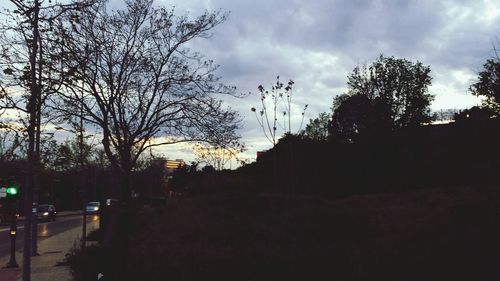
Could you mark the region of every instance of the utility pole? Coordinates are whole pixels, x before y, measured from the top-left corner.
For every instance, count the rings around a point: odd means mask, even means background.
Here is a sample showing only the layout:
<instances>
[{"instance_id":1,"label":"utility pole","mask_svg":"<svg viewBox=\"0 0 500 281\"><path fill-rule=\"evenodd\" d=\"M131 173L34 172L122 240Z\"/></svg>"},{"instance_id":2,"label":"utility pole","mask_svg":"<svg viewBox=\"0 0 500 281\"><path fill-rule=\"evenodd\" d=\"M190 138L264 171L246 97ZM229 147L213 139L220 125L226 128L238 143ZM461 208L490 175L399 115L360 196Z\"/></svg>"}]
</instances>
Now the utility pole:
<instances>
[{"instance_id":1,"label":"utility pole","mask_svg":"<svg viewBox=\"0 0 500 281\"><path fill-rule=\"evenodd\" d=\"M42 103L41 99L42 71L42 67L38 67L38 83L37 83L39 90L36 99L36 118L35 141L35 164L34 177L35 177L33 189L33 210L36 210L37 210L39 202L39 193L40 183L39 179L40 171L40 155L41 133L41 107ZM31 255L35 256L39 255L37 250L38 232L38 220L36 212L34 211L32 225L32 248ZM43 59L43 52L41 39L42 38L38 37L39 59L39 63L41 63Z\"/></svg>"},{"instance_id":2,"label":"utility pole","mask_svg":"<svg viewBox=\"0 0 500 281\"><path fill-rule=\"evenodd\" d=\"M82 251L85 251L86 243L86 225L87 221L86 210L86 188L84 172L85 168L84 157L83 152L84 144L83 125L84 127L83 116L83 104L84 100L83 89L80 96L82 100L80 105L79 136L79 145L80 155L79 155L81 175L82 200L83 202L82 206L83 212L82 234L81 245Z\"/></svg>"},{"instance_id":3,"label":"utility pole","mask_svg":"<svg viewBox=\"0 0 500 281\"><path fill-rule=\"evenodd\" d=\"M33 214L32 210L33 198L33 191L35 179L34 175L35 169L35 135L36 125L37 97L40 91L37 79L37 74L36 69L37 65L37 61L39 30L39 18L40 4L39 0L34 0L32 15L30 18L33 37L31 41L29 61L30 65L30 94L27 109L29 113L28 138L28 149L27 154L28 158L27 169L27 176L25 190L25 201L24 201L25 217L23 263L23 281L30 281L31 253L31 241L32 219Z\"/></svg>"}]
</instances>

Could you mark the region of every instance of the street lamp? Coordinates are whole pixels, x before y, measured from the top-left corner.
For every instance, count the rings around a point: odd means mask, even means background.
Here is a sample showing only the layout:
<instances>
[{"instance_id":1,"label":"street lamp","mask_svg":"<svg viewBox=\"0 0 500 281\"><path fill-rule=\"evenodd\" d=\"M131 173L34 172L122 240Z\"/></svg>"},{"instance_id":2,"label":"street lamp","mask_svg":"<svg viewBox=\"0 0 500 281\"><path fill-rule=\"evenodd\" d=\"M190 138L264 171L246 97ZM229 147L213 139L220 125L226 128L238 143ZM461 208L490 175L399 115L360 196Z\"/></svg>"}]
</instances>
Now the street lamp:
<instances>
[{"instance_id":1,"label":"street lamp","mask_svg":"<svg viewBox=\"0 0 500 281\"><path fill-rule=\"evenodd\" d=\"M6 266L8 268L15 268L19 267L16 260L15 255L15 249L17 230L17 217L13 211L12 220L12 221L10 229L9 234L11 238L11 246L10 257L9 261Z\"/></svg>"}]
</instances>

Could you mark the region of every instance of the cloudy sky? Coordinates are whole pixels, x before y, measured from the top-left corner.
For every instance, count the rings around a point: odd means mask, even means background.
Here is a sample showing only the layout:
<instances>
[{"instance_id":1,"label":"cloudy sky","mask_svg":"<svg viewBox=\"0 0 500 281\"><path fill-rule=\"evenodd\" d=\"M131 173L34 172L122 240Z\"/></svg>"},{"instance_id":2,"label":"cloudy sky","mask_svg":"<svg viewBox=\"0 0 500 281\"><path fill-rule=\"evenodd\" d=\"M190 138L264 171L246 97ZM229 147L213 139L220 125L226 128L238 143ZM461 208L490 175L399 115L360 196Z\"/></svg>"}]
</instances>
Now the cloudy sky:
<instances>
[{"instance_id":1,"label":"cloudy sky","mask_svg":"<svg viewBox=\"0 0 500 281\"><path fill-rule=\"evenodd\" d=\"M230 17L225 23L217 27L209 40L198 40L193 46L221 65L219 73L227 84L235 85L241 93L254 93L244 99L227 100L228 104L240 112L244 121L243 140L249 148L245 157L254 158L256 151L269 148L271 144L265 139L250 108L260 106L256 88L259 84L270 86L278 75L285 81L292 78L295 82L294 94L296 103L294 116L299 119L300 111L304 104L309 104L305 119L314 118L321 112L329 112L332 98L346 91L346 77L356 65L368 64L375 60L379 54L417 60L431 67L433 80L430 92L436 96L432 109L466 108L478 104L479 100L466 91L487 58L494 56L493 44L500 34L500 2L491 0L475 1L445 1L423 0L419 1L317 0L304 1L294 0L184 0L176 3L166 0L157 0L157 4L169 6L175 4L177 12L198 15L205 9L213 10L222 9L230 12ZM193 159L183 149L164 149L166 156ZM299 127L300 120L295 120L295 130Z\"/></svg>"},{"instance_id":2,"label":"cloudy sky","mask_svg":"<svg viewBox=\"0 0 500 281\"><path fill-rule=\"evenodd\" d=\"M239 112L243 118L242 140L249 148L243 158L255 159L256 151L270 148L271 144L264 136L250 107L259 107L258 84L269 88L275 81L278 74L284 83L289 79L295 80L294 91L295 104L292 112L294 130L299 130L302 106L309 104L305 122L323 112L329 112L333 97L346 91L346 78L355 66L373 62L380 54L417 61L430 66L433 80L430 92L436 96L431 108L435 110L470 107L481 102L467 91L469 85L474 81L484 62L494 55L493 46L496 41L500 48L500 1L488 0L460 0L452 1L424 0L372 0L251 0L184 0L174 2L170 0L156 0L155 5L175 6L178 14L188 14L194 17L206 10L222 10L230 12L229 20L214 29L212 38L192 41L192 48L221 65L218 73L226 84L236 86L241 93L253 93L243 99L225 99L228 105ZM160 153L169 158L182 158L190 162L194 157L187 147L162 148ZM111 6L117 8L124 5L122 0L110 0Z\"/></svg>"}]
</instances>

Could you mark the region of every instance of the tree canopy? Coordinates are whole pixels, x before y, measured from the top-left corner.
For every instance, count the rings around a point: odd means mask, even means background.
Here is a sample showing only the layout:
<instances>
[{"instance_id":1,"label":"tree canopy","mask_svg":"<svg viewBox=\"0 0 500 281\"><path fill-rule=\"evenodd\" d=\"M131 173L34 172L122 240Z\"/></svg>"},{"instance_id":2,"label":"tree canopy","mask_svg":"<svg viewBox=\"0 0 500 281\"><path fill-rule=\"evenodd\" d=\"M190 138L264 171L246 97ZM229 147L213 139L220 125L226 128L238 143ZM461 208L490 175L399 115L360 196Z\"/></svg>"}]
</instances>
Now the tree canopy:
<instances>
[{"instance_id":1,"label":"tree canopy","mask_svg":"<svg viewBox=\"0 0 500 281\"><path fill-rule=\"evenodd\" d=\"M103 146L112 166L123 173L129 173L142 152L150 147L188 141L200 141L216 144L220 139L237 138L236 131L239 126L239 117L237 113L224 105L214 94L234 95L234 88L223 85L215 74L217 66L213 61L205 59L201 54L189 50L188 43L198 38L205 38L213 28L225 21L227 15L222 12L207 12L193 19L183 16L176 16L173 10L153 7L152 1L131 0L126 2L125 10L109 12L104 1L87 9L85 16L76 18L71 25L61 23L58 28L62 40L60 46L64 57L61 62L67 72L71 73L71 79L65 79L64 87L52 101L55 111L63 118L84 116L85 121L101 129Z\"/></svg>"},{"instance_id":2,"label":"tree canopy","mask_svg":"<svg viewBox=\"0 0 500 281\"><path fill-rule=\"evenodd\" d=\"M307 137L314 140L326 140L328 136L328 126L330 122L331 115L327 113L324 112L319 114L317 118L313 119L310 119L309 124L307 124L303 132L302 133Z\"/></svg>"},{"instance_id":3,"label":"tree canopy","mask_svg":"<svg viewBox=\"0 0 500 281\"><path fill-rule=\"evenodd\" d=\"M424 66L419 62L414 63L405 59L399 59L392 57L385 57L381 55L371 66L356 67L348 77L348 85L349 89L347 93L334 99L332 120L330 126L330 134L352 142L355 136L365 133L373 133L380 134L387 131L399 129L404 127L417 126L430 121L430 104L433 99L432 95L428 93L428 88L431 84L430 67Z\"/></svg>"},{"instance_id":4,"label":"tree canopy","mask_svg":"<svg viewBox=\"0 0 500 281\"><path fill-rule=\"evenodd\" d=\"M228 163L230 164L233 159L237 162L241 162L238 155L246 150L245 145L238 142L232 142L230 143L224 143L212 145L200 144L195 144L193 147L193 152L196 156L196 161L199 163L211 166L220 171L221 170L225 169Z\"/></svg>"},{"instance_id":5,"label":"tree canopy","mask_svg":"<svg viewBox=\"0 0 500 281\"><path fill-rule=\"evenodd\" d=\"M342 95L336 98L342 101L334 101L339 104L334 110L329 129L330 137L335 140L351 143L357 141L360 137L369 138L375 135L385 134L391 130L392 124L390 117L390 110L387 105L381 102L380 99L370 100L367 95L359 94L352 95Z\"/></svg>"},{"instance_id":6,"label":"tree canopy","mask_svg":"<svg viewBox=\"0 0 500 281\"><path fill-rule=\"evenodd\" d=\"M500 60L489 59L483 66L484 69L478 74L478 81L470 86L469 90L471 91L473 95L484 97L483 105L498 114L500 111Z\"/></svg>"},{"instance_id":7,"label":"tree canopy","mask_svg":"<svg viewBox=\"0 0 500 281\"><path fill-rule=\"evenodd\" d=\"M475 122L482 122L487 120L494 116L495 112L493 112L490 108L486 107L483 107L475 106L468 109L461 110L460 112L454 114L454 118L453 118L456 123Z\"/></svg>"}]
</instances>

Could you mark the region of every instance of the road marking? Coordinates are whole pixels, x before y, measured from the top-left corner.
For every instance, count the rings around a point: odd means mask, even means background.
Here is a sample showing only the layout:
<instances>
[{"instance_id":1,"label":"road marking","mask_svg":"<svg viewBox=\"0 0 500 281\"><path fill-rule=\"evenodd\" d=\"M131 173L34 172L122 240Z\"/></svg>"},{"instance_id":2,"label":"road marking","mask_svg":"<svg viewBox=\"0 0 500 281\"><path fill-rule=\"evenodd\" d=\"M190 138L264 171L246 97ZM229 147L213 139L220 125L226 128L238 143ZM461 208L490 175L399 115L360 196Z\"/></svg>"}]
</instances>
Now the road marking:
<instances>
[{"instance_id":1,"label":"road marking","mask_svg":"<svg viewBox=\"0 0 500 281\"><path fill-rule=\"evenodd\" d=\"M0 232L10 231L10 227L6 228L4 228L0 229ZM22 229L25 227L23 226L18 226L17 229Z\"/></svg>"}]
</instances>

